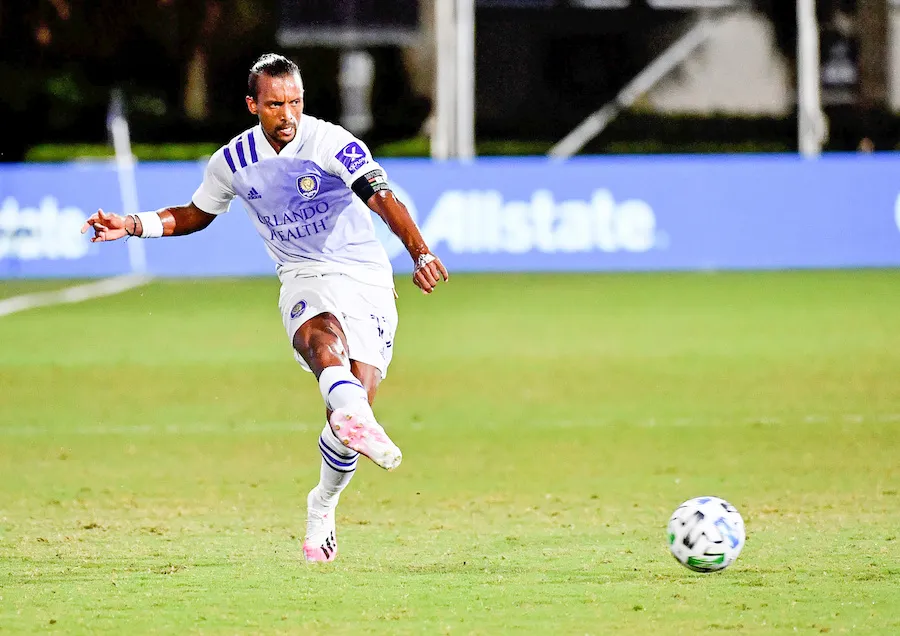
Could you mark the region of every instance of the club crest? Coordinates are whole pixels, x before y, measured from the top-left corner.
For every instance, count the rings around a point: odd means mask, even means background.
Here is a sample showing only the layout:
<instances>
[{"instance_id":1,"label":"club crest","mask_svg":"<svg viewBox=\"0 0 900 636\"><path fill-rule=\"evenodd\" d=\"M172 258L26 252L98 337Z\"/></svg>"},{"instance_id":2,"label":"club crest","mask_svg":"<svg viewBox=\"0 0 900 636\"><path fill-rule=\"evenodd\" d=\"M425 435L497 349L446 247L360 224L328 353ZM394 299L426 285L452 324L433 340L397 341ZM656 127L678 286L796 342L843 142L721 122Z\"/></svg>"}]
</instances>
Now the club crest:
<instances>
[{"instance_id":1,"label":"club crest","mask_svg":"<svg viewBox=\"0 0 900 636\"><path fill-rule=\"evenodd\" d=\"M307 307L307 304L305 300L302 300L295 304L290 313L291 319L295 319L301 316L305 311Z\"/></svg>"},{"instance_id":2,"label":"club crest","mask_svg":"<svg viewBox=\"0 0 900 636\"><path fill-rule=\"evenodd\" d=\"M306 199L313 199L318 193L320 185L320 181L318 176L311 174L307 174L297 178L297 188L299 193Z\"/></svg>"}]
</instances>

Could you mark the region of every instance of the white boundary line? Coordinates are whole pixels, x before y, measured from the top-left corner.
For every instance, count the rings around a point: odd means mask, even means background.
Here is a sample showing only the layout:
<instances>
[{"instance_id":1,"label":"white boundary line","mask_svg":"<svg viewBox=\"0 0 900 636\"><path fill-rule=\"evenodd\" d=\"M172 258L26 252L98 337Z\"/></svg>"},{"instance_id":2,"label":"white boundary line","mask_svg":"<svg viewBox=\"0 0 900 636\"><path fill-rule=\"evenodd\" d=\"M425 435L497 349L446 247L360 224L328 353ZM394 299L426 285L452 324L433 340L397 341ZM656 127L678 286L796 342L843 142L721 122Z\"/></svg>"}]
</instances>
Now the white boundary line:
<instances>
[{"instance_id":1,"label":"white boundary line","mask_svg":"<svg viewBox=\"0 0 900 636\"><path fill-rule=\"evenodd\" d=\"M91 299L117 294L147 284L153 279L149 276L131 274L104 279L99 281L52 291L27 294L0 300L0 317L35 308L53 305L82 302Z\"/></svg>"},{"instance_id":2,"label":"white boundary line","mask_svg":"<svg viewBox=\"0 0 900 636\"><path fill-rule=\"evenodd\" d=\"M251 421L233 425L222 423L154 424L138 424L132 425L115 423L68 427L63 430L44 425L14 424L0 426L0 438L11 436L32 436L49 435L58 436L127 435L242 435L272 433L304 433L321 431L321 423L285 421ZM757 424L773 426L791 426L801 424L841 424L845 426L871 424L879 425L900 423L900 413L890 413L867 415L847 413L826 415L797 415L781 418L763 416L746 418L736 418L732 421L699 419L686 417L661 419L653 418L640 420L602 421L587 424L591 429L612 426L630 426L637 429L656 428L698 427L709 428L732 426L752 427ZM565 420L548 424L543 430L549 431L555 428L572 428L586 426L582 421ZM426 423L416 422L408 425L408 430L417 431L427 428ZM480 425L496 428L495 422L487 422Z\"/></svg>"},{"instance_id":3,"label":"white boundary line","mask_svg":"<svg viewBox=\"0 0 900 636\"><path fill-rule=\"evenodd\" d=\"M7 426L0 426L0 437L15 436L38 436L45 435L62 436L125 435L151 435L155 436L166 435L210 435L214 434L229 435L236 435L320 432L322 425L299 422L274 421L272 422L249 422L232 426L211 423L180 425L172 424L151 425L147 424L135 425L99 424L95 426L67 427L63 432L51 427L37 425Z\"/></svg>"}]
</instances>

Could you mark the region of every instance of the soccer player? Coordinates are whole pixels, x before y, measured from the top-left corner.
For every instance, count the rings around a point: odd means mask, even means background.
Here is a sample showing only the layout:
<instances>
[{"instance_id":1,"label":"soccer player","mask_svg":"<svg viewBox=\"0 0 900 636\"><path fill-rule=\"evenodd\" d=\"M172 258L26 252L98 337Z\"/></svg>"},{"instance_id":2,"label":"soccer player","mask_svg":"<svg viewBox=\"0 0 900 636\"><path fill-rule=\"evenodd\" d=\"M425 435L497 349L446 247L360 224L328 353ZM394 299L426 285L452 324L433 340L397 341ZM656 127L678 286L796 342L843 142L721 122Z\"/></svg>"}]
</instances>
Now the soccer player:
<instances>
[{"instance_id":1,"label":"soccer player","mask_svg":"<svg viewBox=\"0 0 900 636\"><path fill-rule=\"evenodd\" d=\"M308 561L333 561L337 552L334 517L340 494L355 473L359 453L389 471L401 464L401 452L377 422L370 407L391 360L397 321L392 271L387 254L377 239L369 210L378 214L406 247L414 263L413 283L428 295L441 279L448 281L447 269L430 251L404 205L392 193L385 174L364 143L339 126L303 114L304 90L298 66L279 54L265 54L254 63L249 74L247 108L260 122L231 140L210 158L203 181L188 204L124 217L99 210L86 221L81 233L94 229L93 242L112 241L129 235L144 238L185 235L207 228L239 196L274 262L281 284L279 307L299 365L316 375L326 409L326 423L317 443L322 456L319 484L307 496L307 527L303 550Z\"/></svg>"}]
</instances>

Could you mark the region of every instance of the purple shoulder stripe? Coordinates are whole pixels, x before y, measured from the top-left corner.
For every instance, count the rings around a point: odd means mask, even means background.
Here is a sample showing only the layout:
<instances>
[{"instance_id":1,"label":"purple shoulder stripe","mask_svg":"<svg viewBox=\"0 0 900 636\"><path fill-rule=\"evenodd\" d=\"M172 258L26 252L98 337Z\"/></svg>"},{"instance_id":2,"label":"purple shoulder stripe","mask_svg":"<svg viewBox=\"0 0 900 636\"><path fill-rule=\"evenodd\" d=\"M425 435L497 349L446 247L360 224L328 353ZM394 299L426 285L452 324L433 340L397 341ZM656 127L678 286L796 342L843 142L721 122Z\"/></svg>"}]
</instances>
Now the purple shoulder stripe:
<instances>
[{"instance_id":1,"label":"purple shoulder stripe","mask_svg":"<svg viewBox=\"0 0 900 636\"><path fill-rule=\"evenodd\" d=\"M224 152L224 156L227 163L232 172L235 173L236 169L229 147L225 147Z\"/></svg>"},{"instance_id":2,"label":"purple shoulder stripe","mask_svg":"<svg viewBox=\"0 0 900 636\"><path fill-rule=\"evenodd\" d=\"M247 167L247 163L245 157L243 147L243 141L241 137L238 137L236 144L236 149L238 157L240 163L242 168Z\"/></svg>"},{"instance_id":3,"label":"purple shoulder stripe","mask_svg":"<svg viewBox=\"0 0 900 636\"><path fill-rule=\"evenodd\" d=\"M258 159L254 135L252 129L248 134L248 145L251 159L251 163L257 163Z\"/></svg>"}]
</instances>

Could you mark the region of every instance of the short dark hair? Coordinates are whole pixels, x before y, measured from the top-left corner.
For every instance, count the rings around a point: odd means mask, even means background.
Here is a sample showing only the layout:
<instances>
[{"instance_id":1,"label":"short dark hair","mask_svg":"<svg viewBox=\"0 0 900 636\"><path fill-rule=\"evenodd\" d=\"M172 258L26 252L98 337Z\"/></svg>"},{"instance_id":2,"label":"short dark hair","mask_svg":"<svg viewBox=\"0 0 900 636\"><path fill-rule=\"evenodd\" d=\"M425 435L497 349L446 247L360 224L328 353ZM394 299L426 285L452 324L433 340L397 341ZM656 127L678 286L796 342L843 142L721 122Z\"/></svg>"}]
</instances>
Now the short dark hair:
<instances>
[{"instance_id":1,"label":"short dark hair","mask_svg":"<svg viewBox=\"0 0 900 636\"><path fill-rule=\"evenodd\" d=\"M285 57L279 54L273 53L266 53L259 57L251 67L248 79L248 95L256 99L258 96L258 80L260 75L265 74L271 77L279 77L296 74L300 74L299 68L296 63Z\"/></svg>"}]
</instances>

